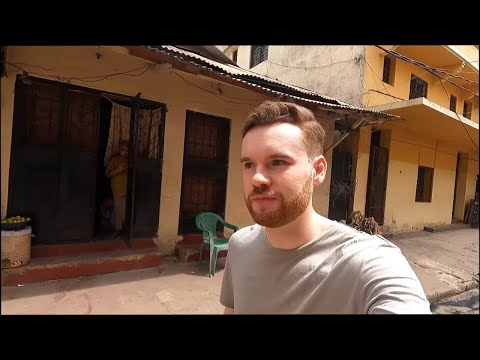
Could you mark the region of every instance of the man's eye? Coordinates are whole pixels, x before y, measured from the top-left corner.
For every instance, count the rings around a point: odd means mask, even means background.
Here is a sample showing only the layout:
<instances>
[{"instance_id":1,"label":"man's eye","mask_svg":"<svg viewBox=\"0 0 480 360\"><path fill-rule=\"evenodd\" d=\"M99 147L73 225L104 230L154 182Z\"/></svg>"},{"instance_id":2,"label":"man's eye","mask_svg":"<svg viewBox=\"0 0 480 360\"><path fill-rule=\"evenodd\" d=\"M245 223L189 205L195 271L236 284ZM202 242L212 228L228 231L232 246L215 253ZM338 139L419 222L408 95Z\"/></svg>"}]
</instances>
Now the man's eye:
<instances>
[{"instance_id":1,"label":"man's eye","mask_svg":"<svg viewBox=\"0 0 480 360\"><path fill-rule=\"evenodd\" d=\"M285 161L281 160L273 160L272 163L273 166L278 166L285 165L286 163Z\"/></svg>"},{"instance_id":2,"label":"man's eye","mask_svg":"<svg viewBox=\"0 0 480 360\"><path fill-rule=\"evenodd\" d=\"M244 168L246 169L250 169L252 167L252 163L250 162L245 162L244 164Z\"/></svg>"}]
</instances>

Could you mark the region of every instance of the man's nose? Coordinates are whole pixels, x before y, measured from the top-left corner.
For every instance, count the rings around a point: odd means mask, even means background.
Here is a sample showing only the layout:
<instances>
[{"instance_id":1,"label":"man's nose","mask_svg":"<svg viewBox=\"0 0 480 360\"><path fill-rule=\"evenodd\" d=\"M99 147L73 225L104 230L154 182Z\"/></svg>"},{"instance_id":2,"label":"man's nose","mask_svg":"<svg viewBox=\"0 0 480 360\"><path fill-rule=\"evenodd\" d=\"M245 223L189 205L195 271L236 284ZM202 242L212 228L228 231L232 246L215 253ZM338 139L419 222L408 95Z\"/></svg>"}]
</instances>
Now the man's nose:
<instances>
[{"instance_id":1,"label":"man's nose","mask_svg":"<svg viewBox=\"0 0 480 360\"><path fill-rule=\"evenodd\" d=\"M262 171L258 171L262 169L259 169L257 167L257 170L253 176L252 179L252 185L256 187L259 187L263 185L269 186L271 184L271 180L269 176Z\"/></svg>"}]
</instances>

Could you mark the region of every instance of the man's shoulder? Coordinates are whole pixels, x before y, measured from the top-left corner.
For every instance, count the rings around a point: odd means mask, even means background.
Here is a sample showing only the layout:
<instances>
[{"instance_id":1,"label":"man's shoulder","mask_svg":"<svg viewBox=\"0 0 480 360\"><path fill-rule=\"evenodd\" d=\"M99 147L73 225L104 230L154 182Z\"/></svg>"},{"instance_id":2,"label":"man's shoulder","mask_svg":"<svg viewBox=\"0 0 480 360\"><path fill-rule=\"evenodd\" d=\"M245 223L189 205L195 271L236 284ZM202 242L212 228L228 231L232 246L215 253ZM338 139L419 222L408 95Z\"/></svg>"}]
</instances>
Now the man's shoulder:
<instances>
[{"instance_id":1,"label":"man's shoulder","mask_svg":"<svg viewBox=\"0 0 480 360\"><path fill-rule=\"evenodd\" d=\"M242 228L235 232L230 238L229 243L230 243L229 247L233 246L236 247L244 247L250 244L255 242L259 237L263 235L263 231L261 226L257 224L253 224Z\"/></svg>"},{"instance_id":2,"label":"man's shoulder","mask_svg":"<svg viewBox=\"0 0 480 360\"><path fill-rule=\"evenodd\" d=\"M381 235L372 235L341 223L335 222L336 231L333 236L337 236L341 243L342 247L344 253L351 253L356 254L360 253L369 254L373 251L384 248L398 249L399 248Z\"/></svg>"}]
</instances>

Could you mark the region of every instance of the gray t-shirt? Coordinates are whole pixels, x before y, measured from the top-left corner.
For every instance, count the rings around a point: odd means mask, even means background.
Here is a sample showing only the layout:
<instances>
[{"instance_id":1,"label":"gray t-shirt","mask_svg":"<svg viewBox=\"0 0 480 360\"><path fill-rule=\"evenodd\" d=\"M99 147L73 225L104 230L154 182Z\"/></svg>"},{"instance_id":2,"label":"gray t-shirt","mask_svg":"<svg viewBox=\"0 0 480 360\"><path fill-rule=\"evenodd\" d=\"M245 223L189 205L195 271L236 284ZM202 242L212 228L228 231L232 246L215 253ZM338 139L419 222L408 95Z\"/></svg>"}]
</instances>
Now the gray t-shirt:
<instances>
[{"instance_id":1,"label":"gray t-shirt","mask_svg":"<svg viewBox=\"0 0 480 360\"><path fill-rule=\"evenodd\" d=\"M234 309L235 314L379 314L392 313L431 314L430 306L420 282L399 248L382 237L370 235L337 222L331 221L331 227L320 237L298 248L291 250L273 248L267 239L264 227L259 225L246 227L234 233L230 239L220 298L221 305Z\"/></svg>"}]
</instances>

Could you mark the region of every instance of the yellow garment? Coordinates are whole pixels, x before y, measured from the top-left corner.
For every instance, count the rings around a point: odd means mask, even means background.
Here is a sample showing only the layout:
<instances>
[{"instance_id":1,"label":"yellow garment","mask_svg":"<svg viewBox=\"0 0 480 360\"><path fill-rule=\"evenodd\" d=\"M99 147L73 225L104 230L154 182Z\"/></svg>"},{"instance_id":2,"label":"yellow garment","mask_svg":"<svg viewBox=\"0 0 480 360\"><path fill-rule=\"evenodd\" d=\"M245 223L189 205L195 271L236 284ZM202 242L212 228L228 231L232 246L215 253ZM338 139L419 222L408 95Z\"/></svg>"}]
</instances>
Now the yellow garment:
<instances>
[{"instance_id":1,"label":"yellow garment","mask_svg":"<svg viewBox=\"0 0 480 360\"><path fill-rule=\"evenodd\" d=\"M114 199L115 198L126 196L127 192L127 182L128 170L126 169L124 171L111 177L111 186ZM128 158L125 158L119 155L112 157L109 161L107 165L107 172L117 168L122 165L126 167L128 166Z\"/></svg>"}]
</instances>

